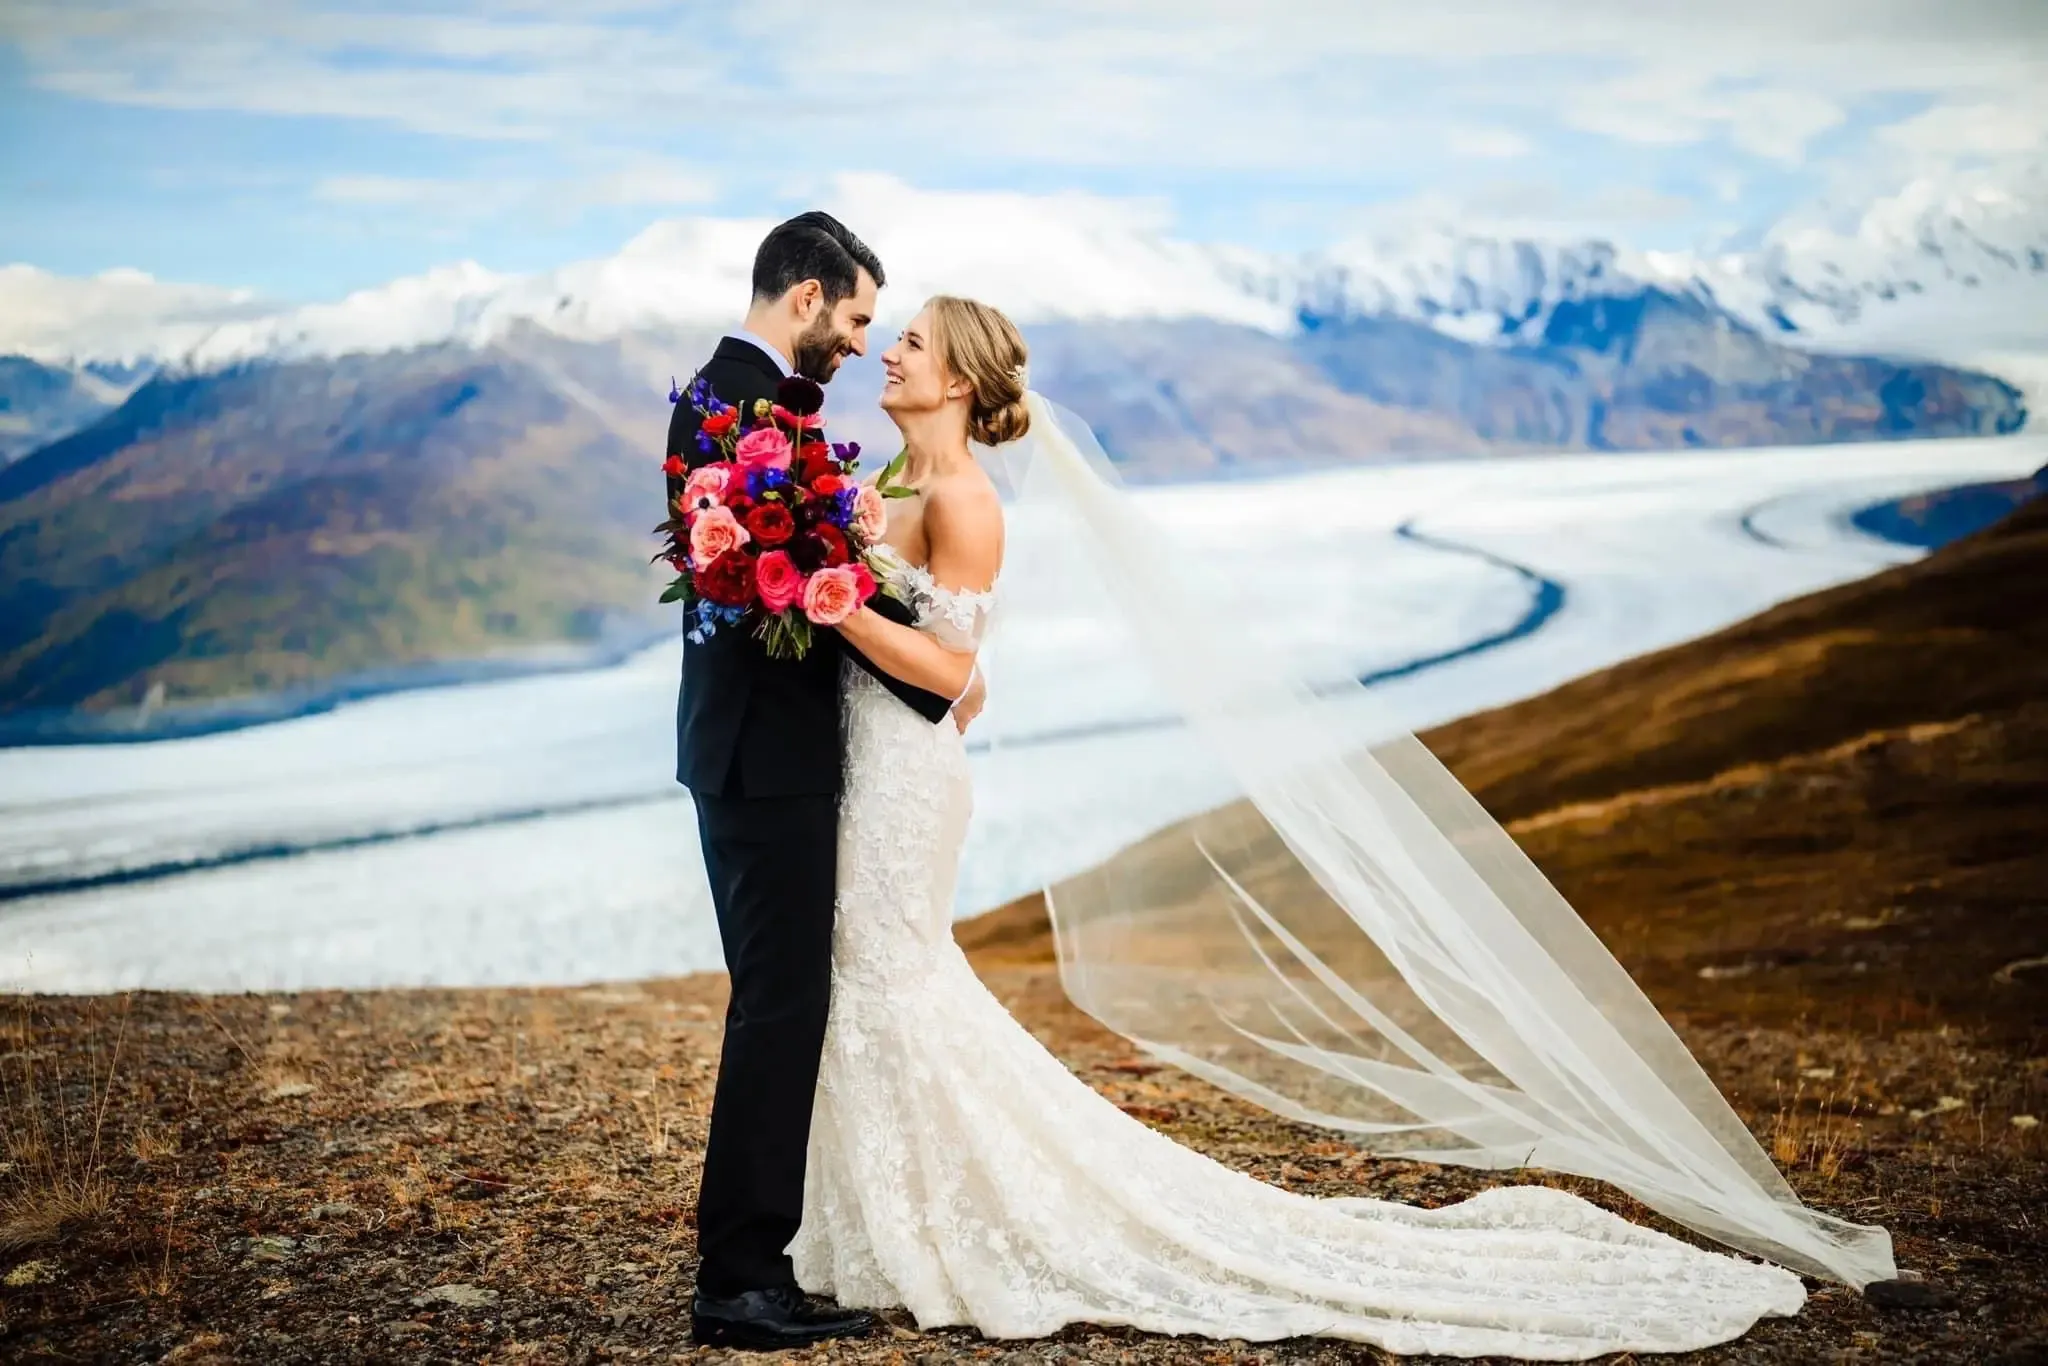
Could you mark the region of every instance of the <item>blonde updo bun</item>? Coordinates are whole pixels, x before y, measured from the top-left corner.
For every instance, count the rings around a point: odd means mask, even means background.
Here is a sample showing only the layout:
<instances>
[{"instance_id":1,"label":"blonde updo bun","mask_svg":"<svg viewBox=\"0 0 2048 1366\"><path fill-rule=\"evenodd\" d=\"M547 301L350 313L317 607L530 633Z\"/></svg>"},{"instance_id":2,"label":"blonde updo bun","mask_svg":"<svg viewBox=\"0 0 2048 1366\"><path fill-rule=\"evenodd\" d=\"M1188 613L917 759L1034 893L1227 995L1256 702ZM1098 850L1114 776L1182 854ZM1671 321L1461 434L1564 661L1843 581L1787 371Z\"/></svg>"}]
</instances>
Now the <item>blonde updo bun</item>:
<instances>
[{"instance_id":1,"label":"blonde updo bun","mask_svg":"<svg viewBox=\"0 0 2048 1366\"><path fill-rule=\"evenodd\" d=\"M981 445L992 447L1019 440L1029 432L1031 419L1027 405L1020 392L1018 397L993 410L982 410L978 408L970 420L969 433L971 439Z\"/></svg>"},{"instance_id":2,"label":"blonde updo bun","mask_svg":"<svg viewBox=\"0 0 2048 1366\"><path fill-rule=\"evenodd\" d=\"M1025 399L1028 350L1017 327L1001 312L977 301L951 296L936 296L927 303L932 318L933 342L942 365L972 389L968 436L978 445L997 446L1021 439L1030 429L1030 415Z\"/></svg>"}]
</instances>

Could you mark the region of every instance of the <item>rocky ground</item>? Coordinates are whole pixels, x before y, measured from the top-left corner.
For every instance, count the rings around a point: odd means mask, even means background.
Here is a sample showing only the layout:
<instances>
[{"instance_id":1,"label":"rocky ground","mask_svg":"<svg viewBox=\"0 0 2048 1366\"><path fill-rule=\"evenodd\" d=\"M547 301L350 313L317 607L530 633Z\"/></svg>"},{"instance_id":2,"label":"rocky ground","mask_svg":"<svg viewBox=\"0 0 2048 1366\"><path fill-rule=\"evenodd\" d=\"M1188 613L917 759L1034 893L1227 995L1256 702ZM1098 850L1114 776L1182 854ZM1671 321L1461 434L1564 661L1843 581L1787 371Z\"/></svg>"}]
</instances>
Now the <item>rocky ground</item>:
<instances>
[{"instance_id":1,"label":"rocky ground","mask_svg":"<svg viewBox=\"0 0 2048 1366\"><path fill-rule=\"evenodd\" d=\"M705 978L578 990L373 992L207 998L158 994L14 1002L3 1039L10 1149L0 1267L0 1357L10 1361L353 1362L673 1360L693 1356L686 1309L695 1255L691 1208L719 1038L723 979ZM2048 1362L2048 1142L2030 1118L2048 1113L2048 1060L1977 1046L1952 1031L1900 1031L1886 1037L1680 1023L1688 1039L1812 1204L1893 1230L1901 1264L1926 1275L1931 1307L1883 1308L1845 1289L1815 1284L1807 1310L1691 1360L1720 1362ZM1466 1196L1494 1179L1458 1169L1373 1160L1328 1135L1278 1121L1145 1060L1066 1006L1027 907L990 926L966 927L986 980L1083 1077L1141 1119L1237 1168L1292 1189L1439 1204ZM837 1361L1372 1361L1384 1354L1347 1345L1206 1343L1077 1328L1047 1342L995 1343L956 1329L923 1335L899 1318L880 1336L810 1354ZM1655 1218L1623 1199L1587 1186L1583 1192L1639 1219Z\"/></svg>"},{"instance_id":2,"label":"rocky ground","mask_svg":"<svg viewBox=\"0 0 2048 1366\"><path fill-rule=\"evenodd\" d=\"M1691 1359L1713 1363L2048 1363L2048 839L2048 623L2021 592L2048 572L2048 499L2036 499L1998 526L1907 567L1785 605L1749 622L1431 734L1426 740L1553 879L1674 1025L1809 1205L1891 1230L1901 1266L1926 1278L1890 1304L1817 1283L1805 1311ZM164 995L0 1001L0 1359L10 1362L573 1362L687 1358L695 1188L722 1015L721 977L574 990L341 992L216 998ZM1075 1071L1140 1119L1234 1167L1295 1190L1442 1204L1501 1180L1541 1179L1374 1160L1328 1134L1280 1122L1142 1058L1073 1010L1061 992L1042 909L1034 900L965 924L959 935L988 983ZM990 1343L965 1330L922 1334L898 1317L879 1336L806 1354L835 1361L1372 1361L1372 1349L1312 1342L1251 1346L1075 1328L1046 1343ZM1609 1191L1581 1188L1636 1220L1658 1221Z\"/></svg>"}]
</instances>

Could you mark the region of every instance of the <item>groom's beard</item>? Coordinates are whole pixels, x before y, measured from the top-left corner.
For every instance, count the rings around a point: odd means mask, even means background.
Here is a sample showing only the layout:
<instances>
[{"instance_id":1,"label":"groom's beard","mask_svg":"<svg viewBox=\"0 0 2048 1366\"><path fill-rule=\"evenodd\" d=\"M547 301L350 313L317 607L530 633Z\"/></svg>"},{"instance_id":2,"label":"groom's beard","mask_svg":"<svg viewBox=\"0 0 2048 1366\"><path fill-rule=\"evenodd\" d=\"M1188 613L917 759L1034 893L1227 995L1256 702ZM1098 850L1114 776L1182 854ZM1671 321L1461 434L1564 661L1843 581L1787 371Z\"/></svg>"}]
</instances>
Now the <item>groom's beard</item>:
<instances>
[{"instance_id":1,"label":"groom's beard","mask_svg":"<svg viewBox=\"0 0 2048 1366\"><path fill-rule=\"evenodd\" d=\"M822 385L830 382L844 356L850 353L850 338L833 327L829 315L825 315L794 340L793 366L795 373Z\"/></svg>"}]
</instances>

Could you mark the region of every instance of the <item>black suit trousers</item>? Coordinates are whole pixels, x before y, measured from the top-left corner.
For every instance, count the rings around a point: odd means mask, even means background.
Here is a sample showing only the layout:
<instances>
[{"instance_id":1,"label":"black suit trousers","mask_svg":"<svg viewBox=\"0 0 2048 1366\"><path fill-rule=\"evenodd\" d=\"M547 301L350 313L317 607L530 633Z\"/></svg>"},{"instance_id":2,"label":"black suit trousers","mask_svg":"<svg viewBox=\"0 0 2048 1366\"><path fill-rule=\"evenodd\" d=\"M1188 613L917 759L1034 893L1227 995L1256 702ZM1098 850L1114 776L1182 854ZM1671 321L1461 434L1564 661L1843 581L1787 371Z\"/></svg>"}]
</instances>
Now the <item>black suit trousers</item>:
<instances>
[{"instance_id":1,"label":"black suit trousers","mask_svg":"<svg viewBox=\"0 0 2048 1366\"><path fill-rule=\"evenodd\" d=\"M701 841L732 987L698 1203L699 1290L714 1296L795 1284L787 1249L801 1222L806 1158L814 1094L828 1012L836 877L837 799L831 795L755 797L695 793Z\"/></svg>"}]
</instances>

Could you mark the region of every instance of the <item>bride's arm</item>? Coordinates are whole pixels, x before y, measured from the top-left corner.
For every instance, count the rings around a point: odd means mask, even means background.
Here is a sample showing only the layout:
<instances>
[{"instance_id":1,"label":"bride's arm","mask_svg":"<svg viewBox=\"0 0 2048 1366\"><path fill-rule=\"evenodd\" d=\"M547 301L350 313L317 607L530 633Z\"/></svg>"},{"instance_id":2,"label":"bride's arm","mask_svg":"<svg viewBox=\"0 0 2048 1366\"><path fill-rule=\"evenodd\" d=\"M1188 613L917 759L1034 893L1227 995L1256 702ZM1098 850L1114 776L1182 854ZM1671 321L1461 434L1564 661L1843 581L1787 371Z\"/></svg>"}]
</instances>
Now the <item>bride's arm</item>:
<instances>
[{"instance_id":1,"label":"bride's arm","mask_svg":"<svg viewBox=\"0 0 2048 1366\"><path fill-rule=\"evenodd\" d=\"M925 511L925 529L930 552L929 570L938 587L957 592L984 592L993 584L1001 563L1002 533L1000 502L992 490L948 490L945 495L932 497ZM951 699L959 699L967 690L975 667L976 650L950 648L923 631L897 624L864 606L840 625L840 634L878 668L899 680Z\"/></svg>"}]
</instances>

